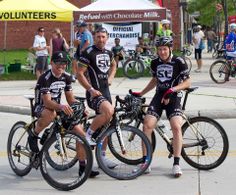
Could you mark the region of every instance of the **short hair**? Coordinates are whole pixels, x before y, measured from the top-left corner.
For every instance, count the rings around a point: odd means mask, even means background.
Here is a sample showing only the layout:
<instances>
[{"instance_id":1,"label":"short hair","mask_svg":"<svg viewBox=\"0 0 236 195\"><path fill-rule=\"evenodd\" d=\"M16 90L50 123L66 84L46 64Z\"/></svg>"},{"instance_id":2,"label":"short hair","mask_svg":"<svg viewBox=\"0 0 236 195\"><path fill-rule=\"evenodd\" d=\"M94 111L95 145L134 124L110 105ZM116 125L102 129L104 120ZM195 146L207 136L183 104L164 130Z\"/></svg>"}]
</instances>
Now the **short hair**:
<instances>
[{"instance_id":1,"label":"short hair","mask_svg":"<svg viewBox=\"0 0 236 195\"><path fill-rule=\"evenodd\" d=\"M38 32L39 32L43 29L45 28L41 26L41 27L38 28Z\"/></svg>"}]
</instances>

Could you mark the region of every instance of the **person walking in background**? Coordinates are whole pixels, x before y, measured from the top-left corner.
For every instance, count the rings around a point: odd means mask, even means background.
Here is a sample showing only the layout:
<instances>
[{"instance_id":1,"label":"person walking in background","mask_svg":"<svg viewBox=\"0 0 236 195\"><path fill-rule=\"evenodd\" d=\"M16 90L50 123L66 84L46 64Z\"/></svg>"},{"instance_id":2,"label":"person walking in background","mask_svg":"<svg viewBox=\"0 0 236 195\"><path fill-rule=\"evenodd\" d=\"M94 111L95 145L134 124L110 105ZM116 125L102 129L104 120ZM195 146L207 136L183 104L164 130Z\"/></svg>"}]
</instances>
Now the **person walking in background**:
<instances>
[{"instance_id":1,"label":"person walking in background","mask_svg":"<svg viewBox=\"0 0 236 195\"><path fill-rule=\"evenodd\" d=\"M55 28L52 33L52 38L50 40L50 47L49 54L51 58L52 54L58 51L63 51L68 52L69 50L69 46L66 41L61 32L59 28Z\"/></svg>"},{"instance_id":2,"label":"person walking in background","mask_svg":"<svg viewBox=\"0 0 236 195\"><path fill-rule=\"evenodd\" d=\"M120 46L120 40L117 36L114 41L115 41L115 46L112 47L111 50L113 53L117 66L118 68L118 65L119 61L123 60L123 54L124 50L123 46Z\"/></svg>"},{"instance_id":3,"label":"person walking in background","mask_svg":"<svg viewBox=\"0 0 236 195\"><path fill-rule=\"evenodd\" d=\"M89 47L93 45L93 37L91 33L88 29L87 27L87 23L83 22L81 22L79 26L81 29L81 33L82 33L81 37L80 50L80 54L84 51Z\"/></svg>"},{"instance_id":4,"label":"person walking in background","mask_svg":"<svg viewBox=\"0 0 236 195\"><path fill-rule=\"evenodd\" d=\"M195 58L197 62L197 69L194 71L198 73L201 72L202 68L202 53L203 47L201 46L203 43L204 34L202 30L201 32L201 27L202 26L198 25L194 28L193 41L194 46L195 50Z\"/></svg>"},{"instance_id":5,"label":"person walking in background","mask_svg":"<svg viewBox=\"0 0 236 195\"><path fill-rule=\"evenodd\" d=\"M75 27L74 25L75 34L74 41L74 45L76 49L75 54L74 52L74 57L72 61L72 80L75 81L76 81L76 77L77 69L78 66L77 63L79 59L80 55L80 46L82 33L81 31L80 24L83 22L79 20L76 23Z\"/></svg>"},{"instance_id":6,"label":"person walking in background","mask_svg":"<svg viewBox=\"0 0 236 195\"><path fill-rule=\"evenodd\" d=\"M206 32L207 44L207 50L208 54L210 51L211 53L216 39L217 38L216 33L210 28L212 27L209 27Z\"/></svg>"},{"instance_id":7,"label":"person walking in background","mask_svg":"<svg viewBox=\"0 0 236 195\"><path fill-rule=\"evenodd\" d=\"M37 80L42 73L48 69L48 51L50 48L50 46L47 46L45 36L44 38L44 34L45 30L44 27L39 27L38 29L38 33L35 37L34 40L33 47L36 52L36 65L35 70L36 68L36 74Z\"/></svg>"}]
</instances>

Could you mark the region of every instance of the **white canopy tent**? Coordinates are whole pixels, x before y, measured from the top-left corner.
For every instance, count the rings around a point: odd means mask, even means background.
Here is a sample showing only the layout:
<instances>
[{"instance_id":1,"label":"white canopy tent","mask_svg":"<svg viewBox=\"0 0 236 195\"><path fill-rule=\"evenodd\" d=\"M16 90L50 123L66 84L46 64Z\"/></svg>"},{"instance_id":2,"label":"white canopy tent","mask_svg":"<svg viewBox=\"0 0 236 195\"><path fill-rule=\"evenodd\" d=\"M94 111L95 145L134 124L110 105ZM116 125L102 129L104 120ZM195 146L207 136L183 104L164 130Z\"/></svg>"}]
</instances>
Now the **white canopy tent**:
<instances>
[{"instance_id":1,"label":"white canopy tent","mask_svg":"<svg viewBox=\"0 0 236 195\"><path fill-rule=\"evenodd\" d=\"M147 0L99 0L79 10L79 20L83 20L87 22L104 22L108 23L108 22L112 23L117 22L156 22L166 18L170 18L169 14L169 10L151 2Z\"/></svg>"}]
</instances>

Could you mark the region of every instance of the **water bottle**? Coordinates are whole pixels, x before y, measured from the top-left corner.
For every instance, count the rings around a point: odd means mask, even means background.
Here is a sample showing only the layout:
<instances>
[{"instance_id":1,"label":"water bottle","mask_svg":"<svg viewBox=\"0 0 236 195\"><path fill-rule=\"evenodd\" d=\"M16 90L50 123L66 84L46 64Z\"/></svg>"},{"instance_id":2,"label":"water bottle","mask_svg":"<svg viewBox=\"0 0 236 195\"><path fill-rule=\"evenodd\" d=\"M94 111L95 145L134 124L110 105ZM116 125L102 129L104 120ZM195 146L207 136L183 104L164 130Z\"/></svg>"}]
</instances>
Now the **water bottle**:
<instances>
[{"instance_id":1,"label":"water bottle","mask_svg":"<svg viewBox=\"0 0 236 195\"><path fill-rule=\"evenodd\" d=\"M49 128L45 129L45 130L40 140L40 144L43 145L45 142L50 132L50 128Z\"/></svg>"}]
</instances>

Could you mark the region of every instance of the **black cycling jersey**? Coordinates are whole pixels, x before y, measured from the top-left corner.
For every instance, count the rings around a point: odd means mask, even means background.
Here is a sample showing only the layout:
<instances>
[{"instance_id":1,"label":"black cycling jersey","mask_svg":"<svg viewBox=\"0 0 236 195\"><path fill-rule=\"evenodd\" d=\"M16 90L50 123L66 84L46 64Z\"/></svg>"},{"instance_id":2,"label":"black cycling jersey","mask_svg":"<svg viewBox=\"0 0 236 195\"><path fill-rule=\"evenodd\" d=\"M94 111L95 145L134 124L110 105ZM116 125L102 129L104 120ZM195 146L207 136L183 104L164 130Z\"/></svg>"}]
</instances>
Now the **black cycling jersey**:
<instances>
[{"instance_id":1,"label":"black cycling jersey","mask_svg":"<svg viewBox=\"0 0 236 195\"><path fill-rule=\"evenodd\" d=\"M158 81L156 90L158 91L156 92L164 92L168 89L177 85L181 82L189 78L189 75L188 68L185 62L181 57L173 56L172 56L170 61L168 62L164 62L159 58L152 60L151 65L151 70L153 77L155 77L157 80Z\"/></svg>"},{"instance_id":2,"label":"black cycling jersey","mask_svg":"<svg viewBox=\"0 0 236 195\"><path fill-rule=\"evenodd\" d=\"M64 73L58 78L56 78L53 74L51 70L48 70L40 76L36 85L35 90L35 107L39 106L43 106L43 102L42 97L43 94L51 94L51 98L58 103L60 103L62 91L71 91L72 89L70 76L68 73Z\"/></svg>"},{"instance_id":3,"label":"black cycling jersey","mask_svg":"<svg viewBox=\"0 0 236 195\"><path fill-rule=\"evenodd\" d=\"M81 55L79 60L79 64L80 66L84 66L88 68L87 77L88 80L94 89L99 90L103 95L104 89L106 92L106 88L108 88L108 81L109 71L111 64L114 59L112 52L108 50L104 49L102 50L93 45L85 50Z\"/></svg>"}]
</instances>

